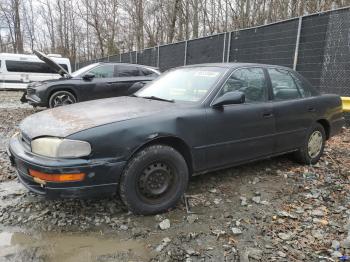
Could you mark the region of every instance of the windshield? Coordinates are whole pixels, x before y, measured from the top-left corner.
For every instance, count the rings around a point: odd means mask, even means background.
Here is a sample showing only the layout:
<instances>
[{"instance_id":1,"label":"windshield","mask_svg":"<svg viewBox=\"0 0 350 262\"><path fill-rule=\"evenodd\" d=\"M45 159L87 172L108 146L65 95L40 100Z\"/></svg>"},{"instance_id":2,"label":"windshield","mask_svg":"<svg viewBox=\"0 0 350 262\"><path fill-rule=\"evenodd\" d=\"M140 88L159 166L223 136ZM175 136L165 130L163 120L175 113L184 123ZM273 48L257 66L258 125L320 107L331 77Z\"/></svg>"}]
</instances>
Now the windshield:
<instances>
[{"instance_id":1,"label":"windshield","mask_svg":"<svg viewBox=\"0 0 350 262\"><path fill-rule=\"evenodd\" d=\"M71 74L72 77L76 77L79 76L93 68L97 66L95 65L98 65L98 63L93 63L95 64L91 64L79 69L76 71L72 73Z\"/></svg>"},{"instance_id":2,"label":"windshield","mask_svg":"<svg viewBox=\"0 0 350 262\"><path fill-rule=\"evenodd\" d=\"M226 68L216 67L190 67L186 68L181 68L170 71L162 75L135 94L139 97L155 97L167 100L175 100L191 102L196 102L202 100L213 86L217 83L220 78L227 70Z\"/></svg>"}]
</instances>

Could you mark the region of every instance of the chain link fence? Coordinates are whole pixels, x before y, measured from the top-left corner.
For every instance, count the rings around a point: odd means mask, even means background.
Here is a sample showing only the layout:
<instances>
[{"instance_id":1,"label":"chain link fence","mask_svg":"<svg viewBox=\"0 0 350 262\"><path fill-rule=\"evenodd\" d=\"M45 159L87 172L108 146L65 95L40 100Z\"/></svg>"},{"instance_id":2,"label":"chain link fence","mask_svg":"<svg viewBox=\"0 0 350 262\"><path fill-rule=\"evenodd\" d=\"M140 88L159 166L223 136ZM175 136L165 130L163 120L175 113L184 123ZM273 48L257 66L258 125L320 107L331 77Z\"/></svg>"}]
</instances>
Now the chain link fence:
<instances>
[{"instance_id":1,"label":"chain link fence","mask_svg":"<svg viewBox=\"0 0 350 262\"><path fill-rule=\"evenodd\" d=\"M77 64L77 69L95 62L111 62L134 63L157 67L164 71L178 66L204 63L227 62L248 62L280 65L293 68L302 74L317 88L323 92L334 93L345 96L350 96L350 7L304 16L262 26L213 35L201 38L150 48L137 52L135 51L107 57Z\"/></svg>"}]
</instances>

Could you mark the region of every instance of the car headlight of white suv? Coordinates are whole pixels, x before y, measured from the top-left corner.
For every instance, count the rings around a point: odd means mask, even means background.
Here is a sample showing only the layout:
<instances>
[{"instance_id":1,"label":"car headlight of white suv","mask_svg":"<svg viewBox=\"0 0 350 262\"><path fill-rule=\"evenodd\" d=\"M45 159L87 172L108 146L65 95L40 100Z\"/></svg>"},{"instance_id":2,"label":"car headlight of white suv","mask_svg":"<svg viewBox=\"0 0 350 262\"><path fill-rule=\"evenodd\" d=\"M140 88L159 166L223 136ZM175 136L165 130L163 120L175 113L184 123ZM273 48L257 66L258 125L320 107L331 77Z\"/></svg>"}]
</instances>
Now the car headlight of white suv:
<instances>
[{"instance_id":1,"label":"car headlight of white suv","mask_svg":"<svg viewBox=\"0 0 350 262\"><path fill-rule=\"evenodd\" d=\"M44 156L48 157L57 158L77 158L87 156L91 153L91 147L89 143L84 141L65 139L53 137L41 137L31 141L31 149L33 153Z\"/></svg>"}]
</instances>

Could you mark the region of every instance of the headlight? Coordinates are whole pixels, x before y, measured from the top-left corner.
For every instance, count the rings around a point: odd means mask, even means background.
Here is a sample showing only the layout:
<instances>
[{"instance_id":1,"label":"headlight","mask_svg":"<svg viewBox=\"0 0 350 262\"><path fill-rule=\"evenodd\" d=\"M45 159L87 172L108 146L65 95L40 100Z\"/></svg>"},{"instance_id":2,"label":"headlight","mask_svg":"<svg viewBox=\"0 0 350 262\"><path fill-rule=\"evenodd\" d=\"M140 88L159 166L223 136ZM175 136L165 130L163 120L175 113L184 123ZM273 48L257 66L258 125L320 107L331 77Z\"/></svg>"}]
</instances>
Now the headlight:
<instances>
[{"instance_id":1,"label":"headlight","mask_svg":"<svg viewBox=\"0 0 350 262\"><path fill-rule=\"evenodd\" d=\"M46 82L34 82L29 85L27 86L33 88L38 87L42 85L46 84Z\"/></svg>"},{"instance_id":2,"label":"headlight","mask_svg":"<svg viewBox=\"0 0 350 262\"><path fill-rule=\"evenodd\" d=\"M65 139L50 137L44 137L36 139L31 142L31 148L33 153L44 156L56 158L77 158L89 155L91 152L91 147L89 143L84 141L73 140Z\"/></svg>"}]
</instances>

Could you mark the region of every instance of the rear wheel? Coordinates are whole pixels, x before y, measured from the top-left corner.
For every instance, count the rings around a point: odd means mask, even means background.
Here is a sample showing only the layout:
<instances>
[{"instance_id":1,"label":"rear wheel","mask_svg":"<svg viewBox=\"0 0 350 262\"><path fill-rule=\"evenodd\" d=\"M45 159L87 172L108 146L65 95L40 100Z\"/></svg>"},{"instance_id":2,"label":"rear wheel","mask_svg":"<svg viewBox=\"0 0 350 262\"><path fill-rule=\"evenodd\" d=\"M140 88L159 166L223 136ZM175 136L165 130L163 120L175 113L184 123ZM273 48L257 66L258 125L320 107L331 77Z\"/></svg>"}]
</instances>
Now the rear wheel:
<instances>
[{"instance_id":1,"label":"rear wheel","mask_svg":"<svg viewBox=\"0 0 350 262\"><path fill-rule=\"evenodd\" d=\"M129 162L121 177L120 188L120 195L122 200L129 210L135 214L148 215L163 212L173 207L181 197L185 191L188 183L188 168L186 162L181 154L173 148L165 145L154 145L146 148L137 153Z\"/></svg>"},{"instance_id":2,"label":"rear wheel","mask_svg":"<svg viewBox=\"0 0 350 262\"><path fill-rule=\"evenodd\" d=\"M75 96L71 92L63 90L53 93L50 97L49 102L49 107L52 108L70 104L76 103L77 101Z\"/></svg>"},{"instance_id":3,"label":"rear wheel","mask_svg":"<svg viewBox=\"0 0 350 262\"><path fill-rule=\"evenodd\" d=\"M295 153L296 158L300 163L305 164L316 164L319 160L323 153L326 139L326 137L324 129L322 125L318 123L316 123L309 131L303 146Z\"/></svg>"}]
</instances>

